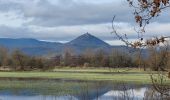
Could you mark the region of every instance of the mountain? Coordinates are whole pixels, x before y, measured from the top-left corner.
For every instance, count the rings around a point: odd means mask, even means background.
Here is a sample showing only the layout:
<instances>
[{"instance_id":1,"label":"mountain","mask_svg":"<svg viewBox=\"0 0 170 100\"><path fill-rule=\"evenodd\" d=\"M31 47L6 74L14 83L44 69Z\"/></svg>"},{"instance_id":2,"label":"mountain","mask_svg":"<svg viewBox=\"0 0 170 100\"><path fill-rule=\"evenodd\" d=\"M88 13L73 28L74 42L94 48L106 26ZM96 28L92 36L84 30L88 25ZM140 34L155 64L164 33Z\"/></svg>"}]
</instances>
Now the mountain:
<instances>
[{"instance_id":1,"label":"mountain","mask_svg":"<svg viewBox=\"0 0 170 100\"><path fill-rule=\"evenodd\" d=\"M67 43L67 45L71 45L85 47L95 48L98 47L110 47L110 45L98 38L88 33L87 33L85 34L84 34L71 41Z\"/></svg>"},{"instance_id":2,"label":"mountain","mask_svg":"<svg viewBox=\"0 0 170 100\"><path fill-rule=\"evenodd\" d=\"M127 48L124 46L111 46L105 42L98 38L88 33L86 33L69 42L64 44L55 42L51 42L41 41L35 39L27 38L12 39L10 38L0 38L0 46L2 46L8 48L10 52L11 51L18 49L25 53L29 55L34 55L38 56L47 55L54 55L63 53L66 48L70 48L74 50L74 53L78 54L83 52L84 51L88 49L91 49L95 51L103 49L102 50L109 52L114 48L121 50L125 50Z\"/></svg>"},{"instance_id":3,"label":"mountain","mask_svg":"<svg viewBox=\"0 0 170 100\"><path fill-rule=\"evenodd\" d=\"M102 49L108 51L111 47L110 45L98 38L88 33L87 33L85 34L84 34L69 42L65 44L65 47L68 47L73 49L77 51L78 52L85 51L83 50L89 49L93 49L97 50L98 49Z\"/></svg>"}]
</instances>

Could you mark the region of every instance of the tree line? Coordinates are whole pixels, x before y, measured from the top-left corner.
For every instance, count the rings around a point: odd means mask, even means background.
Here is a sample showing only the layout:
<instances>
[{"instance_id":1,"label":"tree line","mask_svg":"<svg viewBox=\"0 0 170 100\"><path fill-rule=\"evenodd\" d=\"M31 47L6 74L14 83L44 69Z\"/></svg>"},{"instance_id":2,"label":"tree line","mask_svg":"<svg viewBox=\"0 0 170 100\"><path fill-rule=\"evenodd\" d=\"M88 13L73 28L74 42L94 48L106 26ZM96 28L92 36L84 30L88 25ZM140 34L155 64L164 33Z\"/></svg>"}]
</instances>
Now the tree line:
<instances>
[{"instance_id":1,"label":"tree line","mask_svg":"<svg viewBox=\"0 0 170 100\"><path fill-rule=\"evenodd\" d=\"M39 69L44 70L51 69L49 68L53 67L53 63L50 60L43 57L30 56L25 54L19 50L10 51L6 48L4 47L0 47L0 65L2 70L5 69L16 70L21 71L30 70L34 70Z\"/></svg>"},{"instance_id":2,"label":"tree line","mask_svg":"<svg viewBox=\"0 0 170 100\"><path fill-rule=\"evenodd\" d=\"M165 71L170 68L170 55L169 48L165 47L160 48L159 50L155 48L152 48L148 49L148 53L147 57L142 57L140 53L142 53L140 51L131 53L125 52L118 49L113 49L109 54L103 50L99 50L95 51L91 50L90 49L85 51L81 54L77 55L73 53L73 51L69 49L65 50L63 54L48 58L49 57L40 57L27 55L22 52L18 50L15 50L11 52L9 52L7 48L1 47L0 48L0 63L1 69L6 68L12 70L19 70L23 71L30 70L46 70L53 69L56 67L67 67L65 66L74 67L98 67L117 68L122 68L126 67L133 68L140 68L145 70L149 69L153 70L158 71L158 70Z\"/></svg>"}]
</instances>

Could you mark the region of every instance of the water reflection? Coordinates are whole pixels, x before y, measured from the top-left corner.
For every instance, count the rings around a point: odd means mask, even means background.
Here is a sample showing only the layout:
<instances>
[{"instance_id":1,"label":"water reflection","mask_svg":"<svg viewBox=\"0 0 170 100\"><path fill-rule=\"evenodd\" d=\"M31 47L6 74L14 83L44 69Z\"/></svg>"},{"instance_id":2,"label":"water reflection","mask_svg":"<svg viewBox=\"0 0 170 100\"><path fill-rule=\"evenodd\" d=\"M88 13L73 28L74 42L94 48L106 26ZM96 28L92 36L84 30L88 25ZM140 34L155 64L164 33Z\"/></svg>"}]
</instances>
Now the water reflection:
<instances>
[{"instance_id":1,"label":"water reflection","mask_svg":"<svg viewBox=\"0 0 170 100\"><path fill-rule=\"evenodd\" d=\"M113 90L109 91L101 96L101 97L98 98L101 100L127 100L125 99L130 100L143 100L144 96L144 94L147 89L146 87L142 87L144 88L136 89L130 89L125 91L121 90Z\"/></svg>"},{"instance_id":2,"label":"water reflection","mask_svg":"<svg viewBox=\"0 0 170 100\"><path fill-rule=\"evenodd\" d=\"M32 96L23 96L19 95L21 96L9 95L0 95L0 100L78 100L78 99L72 96L46 96L42 95Z\"/></svg>"},{"instance_id":3,"label":"water reflection","mask_svg":"<svg viewBox=\"0 0 170 100\"><path fill-rule=\"evenodd\" d=\"M128 99L127 99L127 95L125 98L124 95L124 91L116 90L112 90L105 93L100 96L95 95L91 94L87 95L83 94L80 96L76 95L78 96L65 95L67 96L60 96L44 95L25 95L17 94L19 95L7 94L1 94L0 96L1 100L23 100L24 97L24 100L139 100L143 100L144 95L146 88L141 88L139 92L139 90L134 90L133 89L134 93L133 95L132 90L128 90L127 93L129 93Z\"/></svg>"},{"instance_id":4,"label":"water reflection","mask_svg":"<svg viewBox=\"0 0 170 100\"><path fill-rule=\"evenodd\" d=\"M42 86L40 81L40 85L36 85L39 83L35 82L30 82L31 86L27 85L28 86L23 86L19 88L16 86L15 85L7 86L4 88L0 89L0 100L47 100L158 100L160 99L155 97L159 96L159 94L155 92L153 92L153 89L148 85L140 85L128 84L124 84L108 82L71 82L47 81L49 83L42 82L43 84ZM47 85L48 84L49 86L47 87L43 87ZM20 82L16 83L19 84L20 84ZM50 86L49 84L50 82Z\"/></svg>"}]
</instances>

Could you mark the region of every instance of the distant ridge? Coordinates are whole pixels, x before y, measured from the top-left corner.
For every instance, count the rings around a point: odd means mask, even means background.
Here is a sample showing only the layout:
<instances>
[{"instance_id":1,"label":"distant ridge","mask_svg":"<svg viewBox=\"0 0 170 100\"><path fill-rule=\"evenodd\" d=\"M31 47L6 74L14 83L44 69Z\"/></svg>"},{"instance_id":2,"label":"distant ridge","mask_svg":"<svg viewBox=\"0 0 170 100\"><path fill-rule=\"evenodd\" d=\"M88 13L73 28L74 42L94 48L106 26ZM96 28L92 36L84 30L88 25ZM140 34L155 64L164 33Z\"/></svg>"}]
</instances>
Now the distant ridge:
<instances>
[{"instance_id":1,"label":"distant ridge","mask_svg":"<svg viewBox=\"0 0 170 100\"><path fill-rule=\"evenodd\" d=\"M29 38L20 38L16 39L6 38L0 38L0 46L5 47L9 49L9 51L12 51L18 49L25 53L29 55L43 55L55 50L55 47L60 47L64 44L51 42L40 41L35 39Z\"/></svg>"},{"instance_id":2,"label":"distant ridge","mask_svg":"<svg viewBox=\"0 0 170 100\"><path fill-rule=\"evenodd\" d=\"M21 38L17 39L5 38L0 38L0 46L3 46L9 49L9 51L14 51L12 50L18 49L25 53L29 55L36 55L34 56L53 54L59 54L63 53L66 48L70 48L74 50L74 52L79 54L88 49L91 49L95 51L97 50L101 50L101 49L107 52L109 52L113 49L112 48L124 49L126 47L124 46L112 46L100 39L94 36L89 33L86 33L82 35L67 43L63 43L52 42L40 41L35 39L29 38Z\"/></svg>"},{"instance_id":3,"label":"distant ridge","mask_svg":"<svg viewBox=\"0 0 170 100\"><path fill-rule=\"evenodd\" d=\"M50 44L49 43L54 45L57 44L62 44L60 43L50 42L40 41L35 39L29 38L20 38L16 39L6 38L0 38L0 45L3 45L9 47L27 47L42 46Z\"/></svg>"}]
</instances>

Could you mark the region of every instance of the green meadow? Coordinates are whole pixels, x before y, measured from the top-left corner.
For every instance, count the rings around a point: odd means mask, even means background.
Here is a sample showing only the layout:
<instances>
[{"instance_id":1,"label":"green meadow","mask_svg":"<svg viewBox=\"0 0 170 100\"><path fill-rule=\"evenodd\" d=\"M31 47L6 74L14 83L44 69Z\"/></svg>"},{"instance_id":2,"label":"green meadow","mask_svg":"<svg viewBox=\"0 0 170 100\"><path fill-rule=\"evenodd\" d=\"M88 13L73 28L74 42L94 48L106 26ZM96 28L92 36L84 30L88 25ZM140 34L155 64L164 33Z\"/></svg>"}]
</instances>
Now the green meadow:
<instances>
[{"instance_id":1,"label":"green meadow","mask_svg":"<svg viewBox=\"0 0 170 100\"><path fill-rule=\"evenodd\" d=\"M151 82L151 77L150 79L151 72L139 70L140 69L129 69L127 68L119 69L99 68L98 69L94 68L88 68L84 69L76 68L59 68L49 71L31 71L13 72L0 72L0 80L6 80L11 79L16 80L14 79L33 80L31 79L36 80L73 80L90 81L111 81L118 82L133 83L146 84L150 84ZM164 78L167 80L166 82L170 83L170 81L168 78ZM156 75L155 71L151 73L154 73Z\"/></svg>"}]
</instances>

